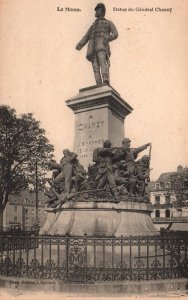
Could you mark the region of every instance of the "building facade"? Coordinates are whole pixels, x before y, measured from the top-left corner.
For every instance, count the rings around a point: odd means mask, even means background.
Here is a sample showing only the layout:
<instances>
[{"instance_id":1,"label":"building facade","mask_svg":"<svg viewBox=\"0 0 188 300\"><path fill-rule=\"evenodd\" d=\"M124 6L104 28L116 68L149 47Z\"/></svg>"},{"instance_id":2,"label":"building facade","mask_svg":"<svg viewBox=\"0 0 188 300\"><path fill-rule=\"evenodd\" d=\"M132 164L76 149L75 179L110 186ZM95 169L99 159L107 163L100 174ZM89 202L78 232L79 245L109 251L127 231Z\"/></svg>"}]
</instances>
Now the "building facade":
<instances>
[{"instance_id":1,"label":"building facade","mask_svg":"<svg viewBox=\"0 0 188 300\"><path fill-rule=\"evenodd\" d=\"M188 168L183 168L182 166L178 166L176 172L162 173L158 179L155 183L153 188L150 192L150 201L153 206L152 218L155 220L164 219L177 219L182 218L188 219Z\"/></svg>"},{"instance_id":2,"label":"building facade","mask_svg":"<svg viewBox=\"0 0 188 300\"><path fill-rule=\"evenodd\" d=\"M43 193L44 192L39 191L38 194L38 202L36 207L36 196L35 192L31 190L32 191L23 191L19 193L10 195L9 200L9 201L6 206L3 217L3 225L5 228L9 228L14 226L17 225L21 227L23 229L28 229L37 224L41 227L43 226L46 220L47 214L45 210L45 197Z\"/></svg>"}]
</instances>

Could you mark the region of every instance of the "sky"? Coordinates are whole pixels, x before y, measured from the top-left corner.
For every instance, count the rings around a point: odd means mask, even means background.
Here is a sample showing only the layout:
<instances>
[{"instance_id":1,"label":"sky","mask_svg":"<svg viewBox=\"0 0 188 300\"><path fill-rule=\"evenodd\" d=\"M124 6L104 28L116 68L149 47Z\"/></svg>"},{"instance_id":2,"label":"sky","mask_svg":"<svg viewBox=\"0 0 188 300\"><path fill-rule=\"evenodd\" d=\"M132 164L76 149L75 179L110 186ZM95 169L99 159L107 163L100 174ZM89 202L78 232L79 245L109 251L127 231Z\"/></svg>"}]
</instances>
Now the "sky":
<instances>
[{"instance_id":1,"label":"sky","mask_svg":"<svg viewBox=\"0 0 188 300\"><path fill-rule=\"evenodd\" d=\"M156 180L162 172L175 171L178 164L188 165L188 137L187 133L188 93L188 0L106 0L106 18L112 21L117 27L119 34L119 38L111 43L111 61L110 74L111 86L120 93L121 97L132 106L134 110L125 120L125 136L132 140L132 147L137 147L149 142L152 142L151 179ZM46 134L49 140L55 147L55 156L58 162L62 155L62 149L67 148L73 149L74 131L74 114L66 105L65 101L77 94L79 89L90 86L95 84L91 65L85 58L87 47L78 52L75 47L94 21L94 11L97 1L90 0L0 0L0 55L1 59L0 78L0 103L8 105L16 109L18 114L32 112L37 120L41 120L41 126L46 130ZM65 7L80 8L80 12L66 12ZM149 8L154 11L136 12L136 8L142 9ZM114 8L123 8L125 11L115 11ZM64 11L57 11L57 7L62 7ZM160 10L172 8L171 12Z\"/></svg>"}]
</instances>

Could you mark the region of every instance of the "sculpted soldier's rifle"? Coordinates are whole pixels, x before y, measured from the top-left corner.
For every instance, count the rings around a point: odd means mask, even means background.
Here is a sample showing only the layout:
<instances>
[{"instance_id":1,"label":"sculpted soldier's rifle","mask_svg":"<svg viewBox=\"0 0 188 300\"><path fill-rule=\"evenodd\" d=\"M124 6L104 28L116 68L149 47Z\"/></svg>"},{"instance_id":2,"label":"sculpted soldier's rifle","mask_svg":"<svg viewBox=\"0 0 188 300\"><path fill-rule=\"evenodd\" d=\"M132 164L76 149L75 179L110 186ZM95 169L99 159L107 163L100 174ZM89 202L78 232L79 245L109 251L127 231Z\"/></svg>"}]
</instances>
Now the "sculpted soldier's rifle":
<instances>
[{"instance_id":1,"label":"sculpted soldier's rifle","mask_svg":"<svg viewBox=\"0 0 188 300\"><path fill-rule=\"evenodd\" d=\"M55 208L52 203L51 208L54 208L54 213L55 212L59 211L64 203L69 200L70 200L76 196L77 196L84 193L94 192L97 190L91 190L80 191L75 193L71 193L65 192L67 193L60 194L53 188L52 184L49 179L48 182L51 187L51 190L58 200L53 204L55 204ZM46 202L49 203L56 199L50 199ZM104 191L104 189L99 189L96 191ZM49 193L47 192L44 193L47 195L49 195Z\"/></svg>"},{"instance_id":2,"label":"sculpted soldier's rifle","mask_svg":"<svg viewBox=\"0 0 188 300\"><path fill-rule=\"evenodd\" d=\"M149 157L151 161L151 153L152 147L152 143L150 143L150 144Z\"/></svg>"}]
</instances>

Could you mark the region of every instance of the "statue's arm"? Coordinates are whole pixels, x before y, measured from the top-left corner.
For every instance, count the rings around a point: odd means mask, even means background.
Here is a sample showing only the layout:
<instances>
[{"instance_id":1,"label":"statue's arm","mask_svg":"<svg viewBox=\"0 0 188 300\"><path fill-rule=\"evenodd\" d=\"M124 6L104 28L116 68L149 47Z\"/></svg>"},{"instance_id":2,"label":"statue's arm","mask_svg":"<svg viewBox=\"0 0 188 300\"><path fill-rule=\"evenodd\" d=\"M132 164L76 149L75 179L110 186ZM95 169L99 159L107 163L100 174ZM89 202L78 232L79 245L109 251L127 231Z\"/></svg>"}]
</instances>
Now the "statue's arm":
<instances>
[{"instance_id":1,"label":"statue's arm","mask_svg":"<svg viewBox=\"0 0 188 300\"><path fill-rule=\"evenodd\" d=\"M54 169L61 170L61 164L53 162L50 162L49 165L49 169L52 170Z\"/></svg>"},{"instance_id":2,"label":"statue's arm","mask_svg":"<svg viewBox=\"0 0 188 300\"><path fill-rule=\"evenodd\" d=\"M77 51L78 50L80 50L87 44L88 40L89 42L90 34L91 27L84 36L76 46Z\"/></svg>"},{"instance_id":3,"label":"statue's arm","mask_svg":"<svg viewBox=\"0 0 188 300\"><path fill-rule=\"evenodd\" d=\"M77 154L73 152L71 152L69 156L62 159L64 160L61 160L61 165L63 166L72 162L77 158Z\"/></svg>"},{"instance_id":4,"label":"statue's arm","mask_svg":"<svg viewBox=\"0 0 188 300\"><path fill-rule=\"evenodd\" d=\"M136 155L141 152L145 150L145 149L152 144L148 143L140 147L136 148L133 150L134 154L135 155Z\"/></svg>"},{"instance_id":5,"label":"statue's arm","mask_svg":"<svg viewBox=\"0 0 188 300\"><path fill-rule=\"evenodd\" d=\"M118 38L118 32L114 24L112 23L114 22L109 21L110 28L111 34L110 32L109 42L110 42Z\"/></svg>"}]
</instances>

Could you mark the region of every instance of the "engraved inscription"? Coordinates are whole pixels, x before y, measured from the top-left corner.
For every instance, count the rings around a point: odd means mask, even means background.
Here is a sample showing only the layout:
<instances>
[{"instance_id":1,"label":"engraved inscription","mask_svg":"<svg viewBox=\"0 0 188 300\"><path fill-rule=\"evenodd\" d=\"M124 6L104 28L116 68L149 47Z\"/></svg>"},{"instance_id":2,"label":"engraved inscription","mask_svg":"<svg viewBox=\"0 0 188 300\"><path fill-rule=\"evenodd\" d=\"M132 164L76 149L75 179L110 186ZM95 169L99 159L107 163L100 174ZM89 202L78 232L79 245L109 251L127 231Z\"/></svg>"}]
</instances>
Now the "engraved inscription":
<instances>
[{"instance_id":1,"label":"engraved inscription","mask_svg":"<svg viewBox=\"0 0 188 300\"><path fill-rule=\"evenodd\" d=\"M86 130L90 130L100 128L104 126L104 121L97 121L95 122L83 123L79 123L78 125L78 129L79 131Z\"/></svg>"}]
</instances>

